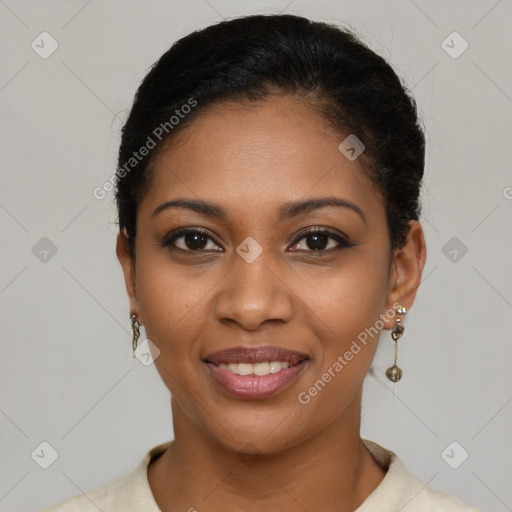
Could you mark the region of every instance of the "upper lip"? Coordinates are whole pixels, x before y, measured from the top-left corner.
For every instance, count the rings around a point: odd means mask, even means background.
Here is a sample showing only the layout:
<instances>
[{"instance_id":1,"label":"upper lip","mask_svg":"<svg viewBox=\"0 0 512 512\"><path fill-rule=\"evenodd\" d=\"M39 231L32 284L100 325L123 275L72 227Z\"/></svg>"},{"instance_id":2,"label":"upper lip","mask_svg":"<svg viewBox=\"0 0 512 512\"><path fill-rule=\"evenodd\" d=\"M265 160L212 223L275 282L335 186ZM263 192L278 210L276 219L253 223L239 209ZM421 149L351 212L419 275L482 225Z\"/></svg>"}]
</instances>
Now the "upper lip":
<instances>
[{"instance_id":1,"label":"upper lip","mask_svg":"<svg viewBox=\"0 0 512 512\"><path fill-rule=\"evenodd\" d=\"M226 364L233 363L254 363L276 361L288 362L291 366L309 357L306 354L296 351L289 350L275 346L270 346L248 347L238 346L212 353L205 357L204 360L218 365L222 363Z\"/></svg>"}]
</instances>

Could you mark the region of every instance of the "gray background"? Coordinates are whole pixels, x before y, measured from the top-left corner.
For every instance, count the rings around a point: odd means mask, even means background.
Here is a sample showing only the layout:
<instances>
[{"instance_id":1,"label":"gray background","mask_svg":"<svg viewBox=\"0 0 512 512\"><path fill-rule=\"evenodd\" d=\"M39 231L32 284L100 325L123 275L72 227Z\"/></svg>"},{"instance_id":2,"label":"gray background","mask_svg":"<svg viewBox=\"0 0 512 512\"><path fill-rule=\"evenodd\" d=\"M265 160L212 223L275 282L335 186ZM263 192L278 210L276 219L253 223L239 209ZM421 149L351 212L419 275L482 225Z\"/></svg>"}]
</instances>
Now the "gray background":
<instances>
[{"instance_id":1,"label":"gray background","mask_svg":"<svg viewBox=\"0 0 512 512\"><path fill-rule=\"evenodd\" d=\"M392 359L392 342L385 330L375 362L376 377L368 376L365 390L362 434L395 451L413 473L429 484L491 511L512 510L511 458L512 389L510 384L512 283L511 273L512 233L511 116L511 0L451 1L272 1L196 0L184 1L0 1L2 139L0 206L2 257L0 284L1 331L0 506L1 511L36 511L52 503L103 484L135 467L150 447L172 438L169 396L155 369L131 358L128 302L114 248L116 229L112 195L98 201L91 193L115 171L119 132L137 86L153 62L177 39L191 31L225 18L251 13L286 11L353 27L373 49L388 59L416 96L429 135L423 220L429 249L423 282L414 307L407 317L399 355L405 378L394 387L382 375ZM470 44L465 52L453 59L441 44L455 30ZM46 30L60 46L45 60L30 45ZM50 452L31 458L45 440L59 453L47 470L40 467ZM461 39L447 40L451 53L461 51ZM440 454L455 440L446 457ZM470 455L462 464L464 449Z\"/></svg>"}]
</instances>

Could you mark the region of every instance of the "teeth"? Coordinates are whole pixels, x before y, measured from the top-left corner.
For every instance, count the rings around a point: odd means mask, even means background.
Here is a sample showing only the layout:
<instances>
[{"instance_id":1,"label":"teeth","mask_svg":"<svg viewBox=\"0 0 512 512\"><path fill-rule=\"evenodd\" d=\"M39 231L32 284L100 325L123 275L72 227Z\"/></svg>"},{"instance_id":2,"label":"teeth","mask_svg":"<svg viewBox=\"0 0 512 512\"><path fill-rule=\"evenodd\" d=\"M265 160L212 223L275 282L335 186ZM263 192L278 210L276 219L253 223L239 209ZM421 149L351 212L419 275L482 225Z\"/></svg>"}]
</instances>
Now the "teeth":
<instances>
[{"instance_id":1,"label":"teeth","mask_svg":"<svg viewBox=\"0 0 512 512\"><path fill-rule=\"evenodd\" d=\"M260 362L262 363L258 363L251 365L253 366L252 373L259 376L264 376L269 374L269 370L270 364L267 362Z\"/></svg>"},{"instance_id":2,"label":"teeth","mask_svg":"<svg viewBox=\"0 0 512 512\"><path fill-rule=\"evenodd\" d=\"M238 366L238 374L241 375L251 375L253 372L254 365L249 363L239 363Z\"/></svg>"},{"instance_id":3,"label":"teeth","mask_svg":"<svg viewBox=\"0 0 512 512\"><path fill-rule=\"evenodd\" d=\"M277 373L284 369L288 368L291 365L287 362L279 361L272 361L270 362L262 362L253 364L249 363L228 363L230 364L221 363L218 365L220 369L228 370L232 373L244 376L249 375L265 376L273 373Z\"/></svg>"}]
</instances>

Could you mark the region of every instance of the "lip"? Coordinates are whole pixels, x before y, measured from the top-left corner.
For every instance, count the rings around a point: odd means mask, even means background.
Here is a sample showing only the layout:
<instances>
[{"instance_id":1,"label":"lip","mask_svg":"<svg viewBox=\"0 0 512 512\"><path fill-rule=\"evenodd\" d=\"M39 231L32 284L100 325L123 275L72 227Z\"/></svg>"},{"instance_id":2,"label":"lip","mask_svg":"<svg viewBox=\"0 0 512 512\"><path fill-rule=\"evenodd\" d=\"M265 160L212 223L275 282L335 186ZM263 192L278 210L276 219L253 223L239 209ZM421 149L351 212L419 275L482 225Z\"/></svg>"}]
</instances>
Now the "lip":
<instances>
[{"instance_id":1,"label":"lip","mask_svg":"<svg viewBox=\"0 0 512 512\"><path fill-rule=\"evenodd\" d=\"M291 366L295 365L301 361L310 358L305 354L300 352L289 350L275 346L247 347L239 346L212 353L204 358L205 361L218 365L222 363L226 364L233 363L253 363L276 361L281 361L288 362Z\"/></svg>"},{"instance_id":2,"label":"lip","mask_svg":"<svg viewBox=\"0 0 512 512\"><path fill-rule=\"evenodd\" d=\"M209 370L210 375L231 395L244 400L254 400L267 398L276 394L290 385L306 367L310 358L304 353L284 349L276 346L246 347L239 346L212 353L206 357L204 361ZM290 366L276 373L263 376L251 375L237 375L225 369L219 368L219 364L240 363L257 363L271 361L281 361L288 362Z\"/></svg>"},{"instance_id":3,"label":"lip","mask_svg":"<svg viewBox=\"0 0 512 512\"><path fill-rule=\"evenodd\" d=\"M308 363L308 360L303 360L294 365L280 371L280 372L263 376L249 375L243 376L232 373L226 369L222 369L210 362L206 362L207 366L210 370L210 374L222 387L232 395L245 400L254 400L267 398L276 394L290 385L304 369Z\"/></svg>"}]
</instances>

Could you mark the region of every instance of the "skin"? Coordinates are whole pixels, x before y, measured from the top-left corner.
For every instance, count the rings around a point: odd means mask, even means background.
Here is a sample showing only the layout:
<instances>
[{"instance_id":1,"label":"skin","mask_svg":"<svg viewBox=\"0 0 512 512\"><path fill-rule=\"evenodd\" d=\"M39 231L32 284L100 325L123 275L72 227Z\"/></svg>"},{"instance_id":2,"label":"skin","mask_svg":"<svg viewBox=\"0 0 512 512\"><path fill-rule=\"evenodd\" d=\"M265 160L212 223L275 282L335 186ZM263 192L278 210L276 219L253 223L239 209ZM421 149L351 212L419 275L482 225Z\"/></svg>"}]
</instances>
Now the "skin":
<instances>
[{"instance_id":1,"label":"skin","mask_svg":"<svg viewBox=\"0 0 512 512\"><path fill-rule=\"evenodd\" d=\"M147 335L161 352L154 362L171 395L175 444L148 466L148 481L161 511L208 510L354 511L386 476L359 439L362 386L378 345L377 335L306 405L299 404L298 393L308 390L349 347L359 334L399 303L409 308L413 305L427 254L421 225L413 220L406 245L400 250L391 250L383 198L363 170L362 157L350 162L337 148L344 137L303 101L291 96L275 95L255 104L221 103L200 114L155 156L153 175L137 212L136 261L130 259L126 237L119 233L116 251L124 273L131 314L136 314ZM228 394L210 375L203 359L208 353L240 345L249 346L274 345L306 353L310 357L306 368L291 385L270 398L244 401ZM348 207L328 206L279 221L278 210L285 202L334 196L358 205L365 219ZM219 204L228 214L225 220L181 208L169 208L151 216L158 205L175 198L199 199ZM160 239L183 226L206 230L209 237L198 250L187 249L183 236L173 242L183 250L162 247ZM354 246L341 247L336 240L326 237L322 250L313 250L316 240L303 235L310 227L321 227L347 238ZM264 250L252 264L241 258L235 249L250 235ZM385 317L384 329L392 328L395 319Z\"/></svg>"}]
</instances>

